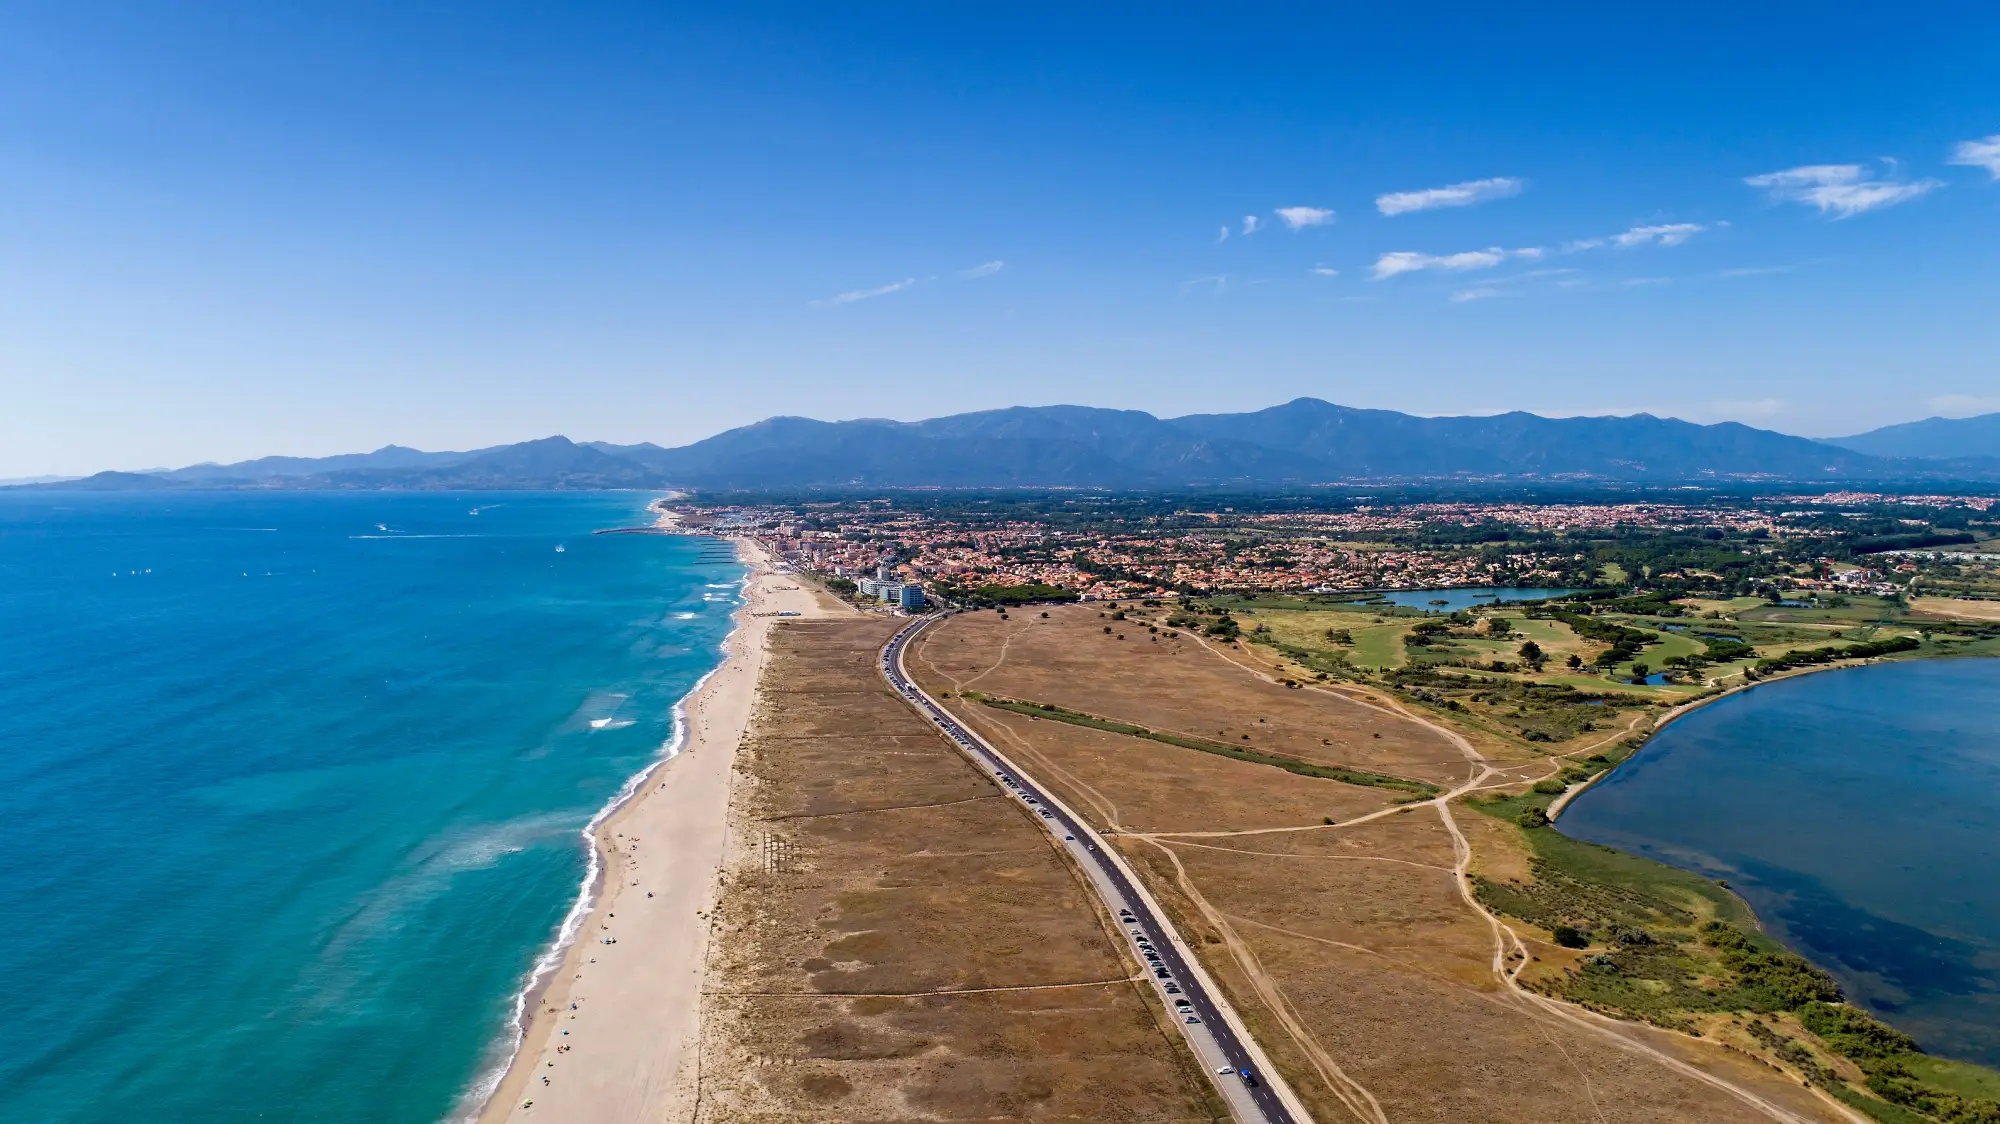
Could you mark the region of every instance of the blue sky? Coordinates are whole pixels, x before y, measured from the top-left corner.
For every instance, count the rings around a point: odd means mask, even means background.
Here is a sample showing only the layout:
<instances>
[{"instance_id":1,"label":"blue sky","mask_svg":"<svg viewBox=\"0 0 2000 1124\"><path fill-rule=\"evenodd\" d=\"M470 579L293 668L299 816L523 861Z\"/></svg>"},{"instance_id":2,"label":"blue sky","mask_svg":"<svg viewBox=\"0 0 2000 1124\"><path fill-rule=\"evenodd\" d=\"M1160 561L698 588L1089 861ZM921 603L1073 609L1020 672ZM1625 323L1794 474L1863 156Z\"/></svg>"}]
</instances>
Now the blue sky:
<instances>
[{"instance_id":1,"label":"blue sky","mask_svg":"<svg viewBox=\"0 0 2000 1124\"><path fill-rule=\"evenodd\" d=\"M1174 413L1259 408L1300 395L1415 412L1659 413L1826 436L1924 416L2000 410L2000 18L1990 6L1543 5L1533 17L1490 5L1360 6L797 5L91 3L0 4L0 477L411 445L462 448L545 435L676 444L775 413L913 418L1002 405L1072 402Z\"/></svg>"}]
</instances>

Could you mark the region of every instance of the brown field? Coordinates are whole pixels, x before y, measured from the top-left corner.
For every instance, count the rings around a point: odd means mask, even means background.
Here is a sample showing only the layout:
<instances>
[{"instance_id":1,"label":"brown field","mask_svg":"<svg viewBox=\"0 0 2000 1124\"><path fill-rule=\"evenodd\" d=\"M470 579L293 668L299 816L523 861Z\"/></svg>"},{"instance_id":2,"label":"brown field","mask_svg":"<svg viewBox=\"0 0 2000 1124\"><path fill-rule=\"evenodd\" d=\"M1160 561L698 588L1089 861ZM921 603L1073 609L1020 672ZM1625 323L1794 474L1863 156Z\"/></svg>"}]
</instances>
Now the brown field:
<instances>
[{"instance_id":1,"label":"brown field","mask_svg":"<svg viewBox=\"0 0 2000 1124\"><path fill-rule=\"evenodd\" d=\"M777 631L758 712L739 758L732 812L732 847L705 984L698 1121L902 1121L906 1120L1209 1121L1221 1112L1197 1066L1147 998L1100 912L1039 825L886 689L872 663L897 621L788 622Z\"/></svg>"},{"instance_id":2,"label":"brown field","mask_svg":"<svg viewBox=\"0 0 2000 1124\"><path fill-rule=\"evenodd\" d=\"M1911 608L1919 612L1939 616L1987 622L2000 621L2000 601L1990 601L1942 598L1916 598L1911 601Z\"/></svg>"},{"instance_id":3,"label":"brown field","mask_svg":"<svg viewBox=\"0 0 2000 1124\"><path fill-rule=\"evenodd\" d=\"M1447 785L1469 776L1466 759L1452 743L1432 730L1321 692L1296 690L1252 676L1217 659L1194 639L1151 639L1142 622L1109 622L1088 606L1057 606L1047 620L1023 610L1008 622L991 613L964 614L920 640L908 661L911 672L937 688L955 691L971 689L1033 702L1049 702L1094 715L1294 756L1310 762L1348 766Z\"/></svg>"},{"instance_id":4,"label":"brown field","mask_svg":"<svg viewBox=\"0 0 2000 1124\"><path fill-rule=\"evenodd\" d=\"M1518 993L1495 971L1497 928L1461 892L1459 835L1471 847L1470 866L1492 877L1522 877L1528 872L1517 828L1443 803L1395 804L1403 793L1300 776L1275 768L995 709L955 696L947 704L1098 827L1106 827L1200 954L1281 1071L1320 1120L1548 1121L1579 1124L1844 1120L1798 1084L1746 1058L1683 1036L1599 1019ZM932 692L973 689L1212 738L1250 732L1257 748L1455 785L1504 783L1428 723L1329 690L1289 689L1259 677L1240 652L1152 639L1128 620L1122 643L1090 606L1062 606L1002 621L992 613L961 615L931 629L906 662ZM1516 925L1532 954L1568 963L1532 929ZM1549 763L1490 762L1531 777Z\"/></svg>"}]
</instances>

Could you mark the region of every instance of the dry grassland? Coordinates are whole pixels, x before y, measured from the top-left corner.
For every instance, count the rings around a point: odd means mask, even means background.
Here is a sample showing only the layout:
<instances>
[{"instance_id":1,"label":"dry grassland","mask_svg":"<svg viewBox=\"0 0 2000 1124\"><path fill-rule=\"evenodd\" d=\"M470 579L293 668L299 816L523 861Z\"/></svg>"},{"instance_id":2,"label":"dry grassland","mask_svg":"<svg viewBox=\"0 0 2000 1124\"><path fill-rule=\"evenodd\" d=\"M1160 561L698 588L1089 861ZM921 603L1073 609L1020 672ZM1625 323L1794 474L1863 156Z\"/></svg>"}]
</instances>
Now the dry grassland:
<instances>
[{"instance_id":1,"label":"dry grassland","mask_svg":"<svg viewBox=\"0 0 2000 1124\"><path fill-rule=\"evenodd\" d=\"M1141 622L1109 622L1088 606L1057 606L1046 620L1023 609L1009 622L992 613L964 614L919 640L909 662L910 670L940 689L972 689L1034 702L1046 702L1094 715L1291 756L1313 763L1343 765L1447 785L1467 777L1466 760L1448 741L1427 728L1391 718L1371 709L1250 677L1215 658L1193 639L1153 640Z\"/></svg>"},{"instance_id":2,"label":"dry grassland","mask_svg":"<svg viewBox=\"0 0 2000 1124\"><path fill-rule=\"evenodd\" d=\"M1403 793L1341 784L1135 738L1002 711L955 697L947 703L1096 824L1121 830L1114 840L1140 871L1319 1121L1536 1121L1583 1124L1756 1121L1773 1115L1672 1066L1677 1062L1723 1078L1801 1120L1843 1120L1810 1092L1740 1056L1644 1026L1603 1029L1575 1013L1550 1013L1508 989L1495 973L1495 932L1456 884L1457 847L1440 806L1393 804ZM1430 726L1321 690L1287 690L1192 642L1172 648L1125 621L1127 641L1102 635L1103 621L1089 607L1063 607L1002 622L993 614L967 614L932 628L907 663L931 691L975 689L1202 736L1254 730L1254 747L1458 786L1474 774L1463 751ZM1525 877L1529 868L1514 828L1461 808L1449 812L1473 849L1472 868L1494 877Z\"/></svg>"},{"instance_id":3,"label":"dry grassland","mask_svg":"<svg viewBox=\"0 0 2000 1124\"><path fill-rule=\"evenodd\" d=\"M1942 598L1916 598L1911 601L1911 608L1919 612L1945 617L1988 622L2000 621L2000 601L1985 601Z\"/></svg>"},{"instance_id":4,"label":"dry grassland","mask_svg":"<svg viewBox=\"0 0 2000 1124\"><path fill-rule=\"evenodd\" d=\"M1216 1118L1207 1085L1174 1031L1151 1005L1097 909L1039 827L888 690L873 668L877 652L899 621L788 622L777 630L757 716L739 758L730 857L705 984L698 1121L911 1121L915 1120L1204 1121Z\"/></svg>"}]
</instances>

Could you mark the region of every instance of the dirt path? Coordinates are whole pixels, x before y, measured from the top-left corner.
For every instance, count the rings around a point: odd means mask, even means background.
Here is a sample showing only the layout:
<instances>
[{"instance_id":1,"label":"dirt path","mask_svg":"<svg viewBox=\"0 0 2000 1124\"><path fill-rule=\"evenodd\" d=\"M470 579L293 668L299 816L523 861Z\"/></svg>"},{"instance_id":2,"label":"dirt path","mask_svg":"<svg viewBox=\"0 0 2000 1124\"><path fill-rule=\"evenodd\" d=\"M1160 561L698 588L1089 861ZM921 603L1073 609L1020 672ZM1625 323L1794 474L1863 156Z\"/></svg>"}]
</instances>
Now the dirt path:
<instances>
[{"instance_id":1,"label":"dirt path","mask_svg":"<svg viewBox=\"0 0 2000 1124\"><path fill-rule=\"evenodd\" d=\"M1220 936L1225 947L1265 1007L1280 1024L1337 1099L1363 1124L1388 1124L1387 1116L1372 1093L1347 1074L1311 1032L1247 944L1240 937L1226 915L1214 907L1197 889L1178 856L1169 845L1148 838L1147 842L1161 851L1174 867L1176 885Z\"/></svg>"},{"instance_id":2,"label":"dirt path","mask_svg":"<svg viewBox=\"0 0 2000 1124\"><path fill-rule=\"evenodd\" d=\"M1307 685L1305 689L1321 691L1430 728L1454 744L1465 756L1472 773L1463 784L1428 801L1386 809L1339 824L1234 832L1154 833L1141 837L1171 857L1181 889L1223 936L1224 943L1266 1003L1349 1109L1363 1121L1385 1121L1378 1102L1343 1072L1292 1013L1281 992L1223 916L1198 894L1169 844L1171 840L1249 835L1300 830L1337 830L1432 805L1452 839L1456 860L1450 871L1464 905L1487 923L1494 939L1490 971L1509 997L1538 1024L1546 1020L1586 1031L1616 1046L1719 1090L1783 1124L1817 1124L1736 1084L1628 1035L1616 1021L1527 990L1518 977L1531 958L1527 946L1512 927L1476 900L1469 878L1473 849L1452 814L1451 804L1459 798L1486 788L1512 787L1519 779L1488 785L1483 783L1506 771L1490 763L1469 740L1442 724L1393 702L1379 704L1336 689ZM1631 735L1646 716L1643 711L1620 731L1595 744L1551 756L1551 762L1564 761ZM1196 636L1196 642L1247 673L1269 682L1279 682L1275 675L1245 663ZM1870 1122L1819 1092L1819 1099L1855 1124ZM1605 1113L1586 1077L1583 1086L1600 1121ZM1583 1077L1583 1071L1552 1036L1551 1043ZM1561 765L1552 765L1546 776L1557 775Z\"/></svg>"}]
</instances>

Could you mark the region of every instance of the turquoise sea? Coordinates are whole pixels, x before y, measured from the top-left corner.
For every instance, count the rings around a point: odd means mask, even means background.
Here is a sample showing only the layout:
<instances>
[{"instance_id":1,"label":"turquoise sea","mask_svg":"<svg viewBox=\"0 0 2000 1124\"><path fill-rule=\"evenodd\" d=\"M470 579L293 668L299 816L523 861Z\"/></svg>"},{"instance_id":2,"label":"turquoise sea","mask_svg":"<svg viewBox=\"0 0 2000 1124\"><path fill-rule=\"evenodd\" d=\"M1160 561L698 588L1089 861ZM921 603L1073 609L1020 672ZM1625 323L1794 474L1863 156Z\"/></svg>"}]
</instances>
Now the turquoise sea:
<instances>
[{"instance_id":1,"label":"turquoise sea","mask_svg":"<svg viewBox=\"0 0 2000 1124\"><path fill-rule=\"evenodd\" d=\"M679 537L591 535L593 529L646 523L644 494L112 494L0 493L0 918L0 963L15 1003L0 1061L0 1121L440 1121L463 1109L467 1090L504 1058L515 996L576 899L587 860L580 829L675 737L675 703L717 663L743 573L714 542Z\"/></svg>"},{"instance_id":2,"label":"turquoise sea","mask_svg":"<svg viewBox=\"0 0 2000 1124\"><path fill-rule=\"evenodd\" d=\"M1781 680L1719 701L1668 725L1632 760L1576 799L1558 822L1572 836L1640 853L1726 881L1754 907L1767 931L1833 973L1853 1000L1916 1037L1932 1054L2000 1066L2000 701L2000 659L1963 659L1882 664Z\"/></svg>"}]
</instances>

